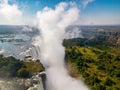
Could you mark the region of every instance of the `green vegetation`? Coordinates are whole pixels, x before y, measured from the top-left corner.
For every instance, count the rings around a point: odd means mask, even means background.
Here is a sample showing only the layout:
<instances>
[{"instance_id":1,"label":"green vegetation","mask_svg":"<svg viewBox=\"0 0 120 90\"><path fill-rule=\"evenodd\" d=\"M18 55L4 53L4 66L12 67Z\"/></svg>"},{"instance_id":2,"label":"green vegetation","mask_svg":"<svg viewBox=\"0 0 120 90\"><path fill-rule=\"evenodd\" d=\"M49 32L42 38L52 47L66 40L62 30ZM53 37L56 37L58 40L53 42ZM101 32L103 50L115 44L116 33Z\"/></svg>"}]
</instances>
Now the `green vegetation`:
<instances>
[{"instance_id":1,"label":"green vegetation","mask_svg":"<svg viewBox=\"0 0 120 90\"><path fill-rule=\"evenodd\" d=\"M82 40L76 39L72 39L74 40L68 40L64 41L64 45L66 46L66 59L68 63L68 65L72 74L71 76L79 77L83 77L85 82L91 89L92 90L120 90L120 47L116 47L109 45L106 46L104 43L98 44L92 42L92 44L88 44L84 46L78 43L84 43L80 41ZM77 42L78 41L80 42Z\"/></svg>"},{"instance_id":2,"label":"green vegetation","mask_svg":"<svg viewBox=\"0 0 120 90\"><path fill-rule=\"evenodd\" d=\"M34 61L30 62L23 62L26 67L28 71L28 72L33 73L40 72L44 70L44 69L41 63L39 62L41 61Z\"/></svg>"},{"instance_id":3,"label":"green vegetation","mask_svg":"<svg viewBox=\"0 0 120 90\"><path fill-rule=\"evenodd\" d=\"M18 60L13 57L3 57L1 54L0 57L0 77L4 78L5 76L5 78L8 77L8 78L11 77L17 77L26 78L30 77L33 73L43 71L43 67L41 63L38 61L25 62Z\"/></svg>"}]
</instances>

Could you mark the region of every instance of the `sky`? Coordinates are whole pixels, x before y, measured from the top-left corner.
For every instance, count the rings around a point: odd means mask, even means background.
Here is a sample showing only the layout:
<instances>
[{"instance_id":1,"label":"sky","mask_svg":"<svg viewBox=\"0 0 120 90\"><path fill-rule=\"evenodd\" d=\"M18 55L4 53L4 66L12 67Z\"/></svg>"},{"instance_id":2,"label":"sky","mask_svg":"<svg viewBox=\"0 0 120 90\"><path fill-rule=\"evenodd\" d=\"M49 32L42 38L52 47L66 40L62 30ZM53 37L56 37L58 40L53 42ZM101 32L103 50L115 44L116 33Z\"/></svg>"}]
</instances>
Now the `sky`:
<instances>
[{"instance_id":1,"label":"sky","mask_svg":"<svg viewBox=\"0 0 120 90\"><path fill-rule=\"evenodd\" d=\"M48 7L54 9L56 5L60 3L61 2L65 2L67 3L72 2L76 3L76 5L79 9L80 13L80 17L77 23L75 24L82 25L120 25L120 0L0 0L0 24L19 24L32 24L34 21L36 14L38 11L42 11L45 7Z\"/></svg>"}]
</instances>

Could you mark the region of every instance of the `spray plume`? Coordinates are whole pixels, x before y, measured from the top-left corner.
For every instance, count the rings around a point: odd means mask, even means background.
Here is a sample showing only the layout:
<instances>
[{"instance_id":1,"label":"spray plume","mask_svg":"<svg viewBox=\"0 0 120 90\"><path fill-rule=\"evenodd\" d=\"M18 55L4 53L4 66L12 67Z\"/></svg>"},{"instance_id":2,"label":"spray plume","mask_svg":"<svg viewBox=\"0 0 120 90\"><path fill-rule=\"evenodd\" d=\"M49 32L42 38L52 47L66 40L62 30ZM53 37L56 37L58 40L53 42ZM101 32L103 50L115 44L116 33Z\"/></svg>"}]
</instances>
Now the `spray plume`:
<instances>
[{"instance_id":1,"label":"spray plume","mask_svg":"<svg viewBox=\"0 0 120 90\"><path fill-rule=\"evenodd\" d=\"M33 43L36 47L37 48L37 52L41 54L37 56L41 61L45 68L47 77L47 83L46 81L47 86L47 90L88 90L88 89L82 82L75 79L69 76L68 72L65 67L64 60L65 53L65 49L62 45L63 39L64 39L65 29L70 25L74 24L77 20L79 17L79 11L74 3L63 3L63 2L59 4L54 8L56 9L52 9L47 7L42 10L37 12L37 26L40 31L40 35L36 37L34 42Z\"/></svg>"}]
</instances>

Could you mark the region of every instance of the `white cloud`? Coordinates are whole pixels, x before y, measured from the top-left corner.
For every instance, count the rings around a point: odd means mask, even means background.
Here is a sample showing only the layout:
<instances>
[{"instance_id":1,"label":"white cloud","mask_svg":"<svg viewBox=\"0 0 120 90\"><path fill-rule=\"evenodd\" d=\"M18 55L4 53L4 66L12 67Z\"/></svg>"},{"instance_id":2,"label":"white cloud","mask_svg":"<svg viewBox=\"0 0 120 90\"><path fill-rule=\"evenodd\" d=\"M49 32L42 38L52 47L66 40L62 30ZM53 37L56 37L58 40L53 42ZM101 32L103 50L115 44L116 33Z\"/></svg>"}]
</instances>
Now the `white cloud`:
<instances>
[{"instance_id":1,"label":"white cloud","mask_svg":"<svg viewBox=\"0 0 120 90\"><path fill-rule=\"evenodd\" d=\"M23 12L20 10L19 9L17 5L15 4L10 5L8 2L8 0L2 0L2 2L0 4L0 24L10 24L11 25L16 24L14 25L18 24L16 25L20 24L24 24L23 21Z\"/></svg>"},{"instance_id":2,"label":"white cloud","mask_svg":"<svg viewBox=\"0 0 120 90\"><path fill-rule=\"evenodd\" d=\"M90 3L96 0L82 0L83 9L84 8Z\"/></svg>"}]
</instances>

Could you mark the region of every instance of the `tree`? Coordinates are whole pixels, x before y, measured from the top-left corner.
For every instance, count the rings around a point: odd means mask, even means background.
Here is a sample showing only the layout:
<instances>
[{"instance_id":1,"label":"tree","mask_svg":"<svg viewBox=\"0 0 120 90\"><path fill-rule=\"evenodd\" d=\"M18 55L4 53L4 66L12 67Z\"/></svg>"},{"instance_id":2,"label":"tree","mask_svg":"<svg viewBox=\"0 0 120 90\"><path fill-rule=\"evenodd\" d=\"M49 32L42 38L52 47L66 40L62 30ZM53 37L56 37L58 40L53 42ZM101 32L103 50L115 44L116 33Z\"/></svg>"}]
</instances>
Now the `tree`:
<instances>
[{"instance_id":1,"label":"tree","mask_svg":"<svg viewBox=\"0 0 120 90\"><path fill-rule=\"evenodd\" d=\"M111 86L116 83L112 80L112 79L108 77L107 79L106 77L105 85L110 86Z\"/></svg>"},{"instance_id":2,"label":"tree","mask_svg":"<svg viewBox=\"0 0 120 90\"><path fill-rule=\"evenodd\" d=\"M26 68L22 68L18 70L17 75L18 76L23 78L27 78L31 75L30 74Z\"/></svg>"}]
</instances>

